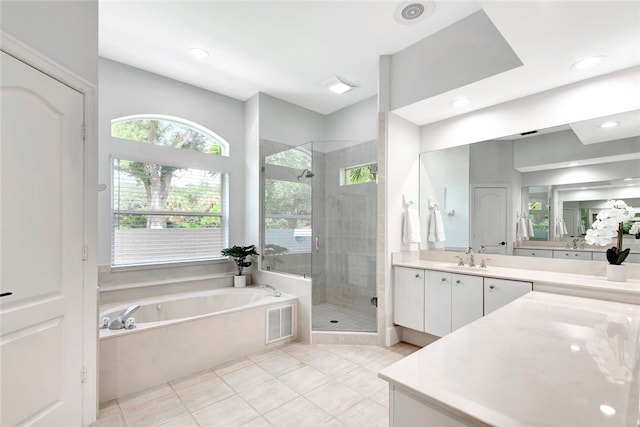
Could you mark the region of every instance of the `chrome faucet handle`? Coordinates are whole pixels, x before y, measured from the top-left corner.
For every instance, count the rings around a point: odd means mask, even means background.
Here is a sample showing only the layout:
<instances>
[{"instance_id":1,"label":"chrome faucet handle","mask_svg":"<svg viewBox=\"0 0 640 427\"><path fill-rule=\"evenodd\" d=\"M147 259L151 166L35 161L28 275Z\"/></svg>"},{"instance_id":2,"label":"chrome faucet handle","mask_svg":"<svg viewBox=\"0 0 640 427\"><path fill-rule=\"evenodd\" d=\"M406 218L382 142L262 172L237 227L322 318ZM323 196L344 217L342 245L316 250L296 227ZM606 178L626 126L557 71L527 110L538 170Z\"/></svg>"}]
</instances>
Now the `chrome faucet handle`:
<instances>
[{"instance_id":1,"label":"chrome faucet handle","mask_svg":"<svg viewBox=\"0 0 640 427\"><path fill-rule=\"evenodd\" d=\"M485 258L487 259L482 259L480 263L480 268L486 269L487 267L486 261L491 259Z\"/></svg>"},{"instance_id":2,"label":"chrome faucet handle","mask_svg":"<svg viewBox=\"0 0 640 427\"><path fill-rule=\"evenodd\" d=\"M473 250L472 247L468 247L465 252L465 254L473 254Z\"/></svg>"},{"instance_id":3,"label":"chrome faucet handle","mask_svg":"<svg viewBox=\"0 0 640 427\"><path fill-rule=\"evenodd\" d=\"M462 257L461 256L457 256L455 257L459 259L458 260L457 265L460 266L464 266L464 261Z\"/></svg>"},{"instance_id":4,"label":"chrome faucet handle","mask_svg":"<svg viewBox=\"0 0 640 427\"><path fill-rule=\"evenodd\" d=\"M481 245L478 251L478 253L485 253L486 251L486 247L483 245Z\"/></svg>"}]
</instances>

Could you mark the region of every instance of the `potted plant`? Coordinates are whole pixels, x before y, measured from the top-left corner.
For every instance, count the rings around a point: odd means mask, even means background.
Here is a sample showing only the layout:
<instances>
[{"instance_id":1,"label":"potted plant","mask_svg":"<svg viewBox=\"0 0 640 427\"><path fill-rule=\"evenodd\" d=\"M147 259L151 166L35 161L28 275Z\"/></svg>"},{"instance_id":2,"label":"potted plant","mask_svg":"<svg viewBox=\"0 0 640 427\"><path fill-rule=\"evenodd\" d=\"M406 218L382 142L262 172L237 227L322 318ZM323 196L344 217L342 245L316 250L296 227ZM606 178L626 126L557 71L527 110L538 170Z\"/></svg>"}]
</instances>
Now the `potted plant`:
<instances>
[{"instance_id":1,"label":"potted plant","mask_svg":"<svg viewBox=\"0 0 640 427\"><path fill-rule=\"evenodd\" d=\"M623 224L635 216L635 209L628 205L622 200L612 200L607 203L607 209L602 210L597 216L595 221L585 235L585 241L590 244L595 244L601 246L606 246L616 239L616 245L606 250L606 257L609 263L607 266L607 279L614 281L626 281L626 268L622 265L630 252L630 248L622 249L623 235ZM631 233L634 234L638 232L637 228L640 226L637 222L632 227Z\"/></svg>"},{"instance_id":2,"label":"potted plant","mask_svg":"<svg viewBox=\"0 0 640 427\"><path fill-rule=\"evenodd\" d=\"M238 274L234 276L234 287L242 287L246 286L246 276L243 274L244 268L251 266L252 262L245 260L249 257L259 255L256 251L255 245L251 245L247 246L233 246L222 250L221 255L233 258L238 270Z\"/></svg>"}]
</instances>

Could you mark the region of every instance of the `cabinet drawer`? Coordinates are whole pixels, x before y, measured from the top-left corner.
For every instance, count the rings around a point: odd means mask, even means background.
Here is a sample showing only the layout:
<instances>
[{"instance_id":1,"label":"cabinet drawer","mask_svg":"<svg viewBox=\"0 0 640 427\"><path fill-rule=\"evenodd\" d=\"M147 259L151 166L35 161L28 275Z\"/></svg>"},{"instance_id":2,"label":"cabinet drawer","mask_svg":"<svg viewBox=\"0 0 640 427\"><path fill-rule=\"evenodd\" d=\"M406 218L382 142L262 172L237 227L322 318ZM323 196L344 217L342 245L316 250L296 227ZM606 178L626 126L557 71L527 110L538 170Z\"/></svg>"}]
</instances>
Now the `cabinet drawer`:
<instances>
[{"instance_id":1,"label":"cabinet drawer","mask_svg":"<svg viewBox=\"0 0 640 427\"><path fill-rule=\"evenodd\" d=\"M553 258L565 259L588 260L592 260L591 252L579 251L561 251L553 250Z\"/></svg>"},{"instance_id":2,"label":"cabinet drawer","mask_svg":"<svg viewBox=\"0 0 640 427\"><path fill-rule=\"evenodd\" d=\"M518 256L529 256L541 258L553 258L553 250L545 250L518 248L514 249L514 254Z\"/></svg>"}]
</instances>

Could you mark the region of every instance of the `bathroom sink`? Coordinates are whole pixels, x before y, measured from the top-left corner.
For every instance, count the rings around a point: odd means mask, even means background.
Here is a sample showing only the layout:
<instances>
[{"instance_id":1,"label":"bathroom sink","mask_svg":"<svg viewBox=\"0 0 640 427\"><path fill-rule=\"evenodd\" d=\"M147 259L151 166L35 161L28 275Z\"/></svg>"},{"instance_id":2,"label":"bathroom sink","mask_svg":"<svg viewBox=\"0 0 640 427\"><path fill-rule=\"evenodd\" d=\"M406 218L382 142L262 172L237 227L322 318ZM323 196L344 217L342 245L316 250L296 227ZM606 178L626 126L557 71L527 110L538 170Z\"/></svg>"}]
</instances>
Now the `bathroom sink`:
<instances>
[{"instance_id":1,"label":"bathroom sink","mask_svg":"<svg viewBox=\"0 0 640 427\"><path fill-rule=\"evenodd\" d=\"M442 264L439 266L446 268L460 271L469 272L477 272L481 273L483 272L487 272L491 269L487 268L481 268L477 266L475 267L470 267L466 265L463 266L455 264Z\"/></svg>"}]
</instances>

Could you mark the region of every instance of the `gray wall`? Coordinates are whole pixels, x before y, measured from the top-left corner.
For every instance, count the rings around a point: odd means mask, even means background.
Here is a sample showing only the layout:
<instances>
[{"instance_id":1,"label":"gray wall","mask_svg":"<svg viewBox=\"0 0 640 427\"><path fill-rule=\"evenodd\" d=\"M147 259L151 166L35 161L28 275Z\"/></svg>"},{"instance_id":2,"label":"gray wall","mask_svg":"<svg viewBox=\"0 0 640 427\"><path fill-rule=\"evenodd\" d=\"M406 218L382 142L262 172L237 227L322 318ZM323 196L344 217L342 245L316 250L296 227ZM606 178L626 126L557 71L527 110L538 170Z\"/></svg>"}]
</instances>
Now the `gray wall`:
<instances>
[{"instance_id":1,"label":"gray wall","mask_svg":"<svg viewBox=\"0 0 640 427\"><path fill-rule=\"evenodd\" d=\"M92 84L97 86L98 80L98 0L70 1L13 1L1 0L0 5L0 19L2 31L11 35L60 64Z\"/></svg>"},{"instance_id":2,"label":"gray wall","mask_svg":"<svg viewBox=\"0 0 640 427\"><path fill-rule=\"evenodd\" d=\"M100 58L99 114L99 182L107 185L108 189L100 193L99 204L99 265L110 265L110 156L139 159L152 158L158 155L158 147L118 140L110 136L110 124L112 119L134 114L152 113L179 117L192 121L213 131L229 143L229 158L212 158L208 164L201 167L212 167L230 173L230 244L240 244L245 241L244 200L245 137L244 106L243 102L115 62ZM197 161L203 156L196 153L166 148L164 156L173 163Z\"/></svg>"}]
</instances>

